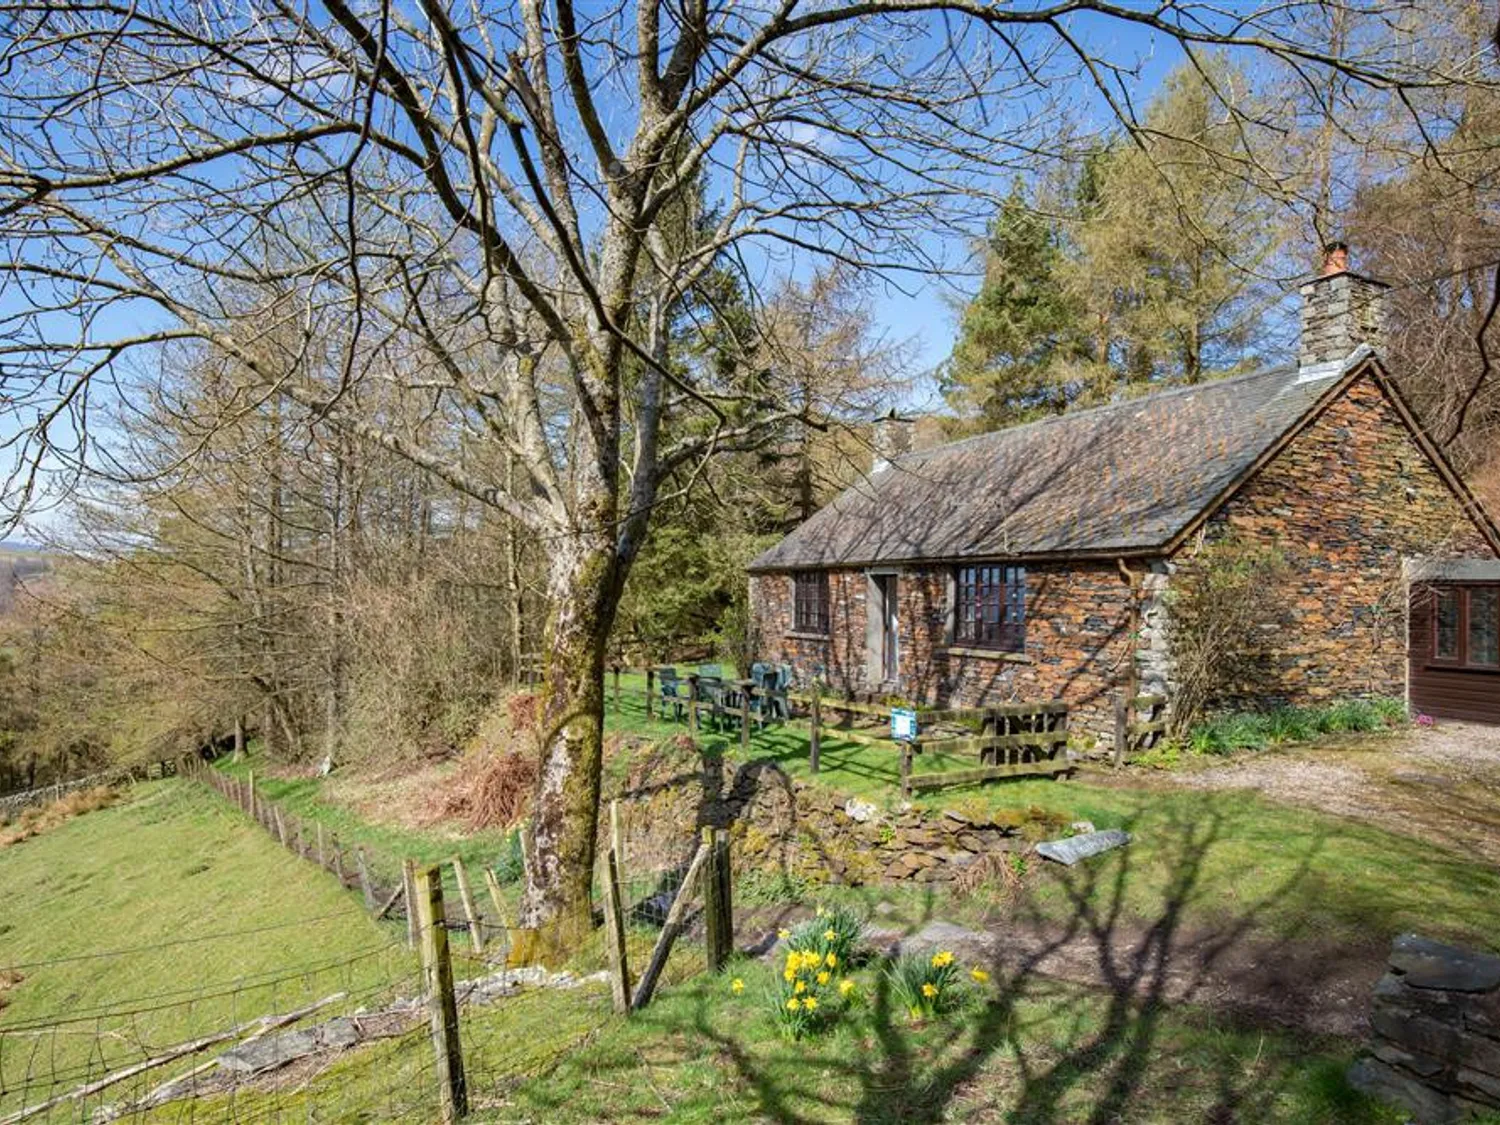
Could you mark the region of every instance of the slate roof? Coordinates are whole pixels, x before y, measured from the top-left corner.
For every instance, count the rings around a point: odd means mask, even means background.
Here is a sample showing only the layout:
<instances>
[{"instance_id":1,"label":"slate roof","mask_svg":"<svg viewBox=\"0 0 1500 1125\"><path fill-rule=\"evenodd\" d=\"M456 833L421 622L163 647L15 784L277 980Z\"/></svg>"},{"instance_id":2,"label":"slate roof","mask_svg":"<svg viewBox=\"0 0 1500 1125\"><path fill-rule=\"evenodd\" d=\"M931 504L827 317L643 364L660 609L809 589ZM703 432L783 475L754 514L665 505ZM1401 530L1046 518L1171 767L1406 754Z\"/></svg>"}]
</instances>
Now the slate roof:
<instances>
[{"instance_id":1,"label":"slate roof","mask_svg":"<svg viewBox=\"0 0 1500 1125\"><path fill-rule=\"evenodd\" d=\"M752 571L863 565L911 561L1117 553L1138 555L1166 545L1301 419L1338 380L1369 353L1362 348L1345 361L1305 369L1280 368L1179 389L1010 428L904 456L855 484L749 565Z\"/></svg>"}]
</instances>

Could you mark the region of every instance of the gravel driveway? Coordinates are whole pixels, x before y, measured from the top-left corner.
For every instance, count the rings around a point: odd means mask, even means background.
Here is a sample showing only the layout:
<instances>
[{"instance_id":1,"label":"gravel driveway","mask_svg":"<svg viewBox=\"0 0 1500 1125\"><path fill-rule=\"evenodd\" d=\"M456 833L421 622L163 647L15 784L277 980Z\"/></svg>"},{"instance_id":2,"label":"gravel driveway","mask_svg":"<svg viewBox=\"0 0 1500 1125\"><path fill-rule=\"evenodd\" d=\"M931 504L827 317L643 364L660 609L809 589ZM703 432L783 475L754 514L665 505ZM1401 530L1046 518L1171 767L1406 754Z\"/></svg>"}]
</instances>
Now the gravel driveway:
<instances>
[{"instance_id":1,"label":"gravel driveway","mask_svg":"<svg viewBox=\"0 0 1500 1125\"><path fill-rule=\"evenodd\" d=\"M1363 820L1457 850L1472 852L1500 865L1500 727L1445 722L1434 728L1415 728L1387 734L1343 736L1316 744L1262 752L1223 765L1172 775L1173 783L1189 787L1219 789L1252 788L1279 802L1301 805Z\"/></svg>"}]
</instances>

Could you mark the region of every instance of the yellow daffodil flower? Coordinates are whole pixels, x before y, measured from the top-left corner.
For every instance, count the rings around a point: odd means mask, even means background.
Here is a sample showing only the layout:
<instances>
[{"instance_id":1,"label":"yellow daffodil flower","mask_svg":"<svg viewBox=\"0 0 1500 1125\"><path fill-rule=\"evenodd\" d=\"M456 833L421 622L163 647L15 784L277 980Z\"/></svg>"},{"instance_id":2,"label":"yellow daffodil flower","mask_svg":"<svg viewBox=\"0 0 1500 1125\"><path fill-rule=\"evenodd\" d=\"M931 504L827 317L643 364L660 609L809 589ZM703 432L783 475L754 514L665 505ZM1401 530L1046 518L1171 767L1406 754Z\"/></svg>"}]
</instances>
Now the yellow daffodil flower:
<instances>
[{"instance_id":1,"label":"yellow daffodil flower","mask_svg":"<svg viewBox=\"0 0 1500 1125\"><path fill-rule=\"evenodd\" d=\"M831 928L824 932L823 937L825 941L834 941L837 937L837 932Z\"/></svg>"},{"instance_id":2,"label":"yellow daffodil flower","mask_svg":"<svg viewBox=\"0 0 1500 1125\"><path fill-rule=\"evenodd\" d=\"M797 980L794 987L794 993L801 994L806 988L806 982L801 980Z\"/></svg>"},{"instance_id":3,"label":"yellow daffodil flower","mask_svg":"<svg viewBox=\"0 0 1500 1125\"><path fill-rule=\"evenodd\" d=\"M951 951L942 951L937 953L932 957L931 961L932 967L942 968L952 963L954 956Z\"/></svg>"},{"instance_id":4,"label":"yellow daffodil flower","mask_svg":"<svg viewBox=\"0 0 1500 1125\"><path fill-rule=\"evenodd\" d=\"M855 989L855 982L851 979L845 978L839 982L839 991L842 996L846 997Z\"/></svg>"},{"instance_id":5,"label":"yellow daffodil flower","mask_svg":"<svg viewBox=\"0 0 1500 1125\"><path fill-rule=\"evenodd\" d=\"M795 996L787 1001L786 1009L793 1011L799 1010L801 1003Z\"/></svg>"},{"instance_id":6,"label":"yellow daffodil flower","mask_svg":"<svg viewBox=\"0 0 1500 1125\"><path fill-rule=\"evenodd\" d=\"M803 1007L807 1010L811 1011L816 1009L818 1005L818 1002L815 997L809 996L803 999Z\"/></svg>"},{"instance_id":7,"label":"yellow daffodil flower","mask_svg":"<svg viewBox=\"0 0 1500 1125\"><path fill-rule=\"evenodd\" d=\"M970 974L973 980L979 983L985 983L989 981L991 975L986 971L978 967L971 969Z\"/></svg>"},{"instance_id":8,"label":"yellow daffodil flower","mask_svg":"<svg viewBox=\"0 0 1500 1125\"><path fill-rule=\"evenodd\" d=\"M933 984L929 982L922 985L922 994L929 999L934 998L938 995L939 989Z\"/></svg>"},{"instance_id":9,"label":"yellow daffodil flower","mask_svg":"<svg viewBox=\"0 0 1500 1125\"><path fill-rule=\"evenodd\" d=\"M826 956L825 961L826 965L830 968L836 967L839 961L833 952L829 952Z\"/></svg>"},{"instance_id":10,"label":"yellow daffodil flower","mask_svg":"<svg viewBox=\"0 0 1500 1125\"><path fill-rule=\"evenodd\" d=\"M830 974L827 970L817 973L817 983L821 986L828 985L830 978Z\"/></svg>"},{"instance_id":11,"label":"yellow daffodil flower","mask_svg":"<svg viewBox=\"0 0 1500 1125\"><path fill-rule=\"evenodd\" d=\"M743 992L745 987L744 983L742 979L737 978L732 981L730 986L731 992L737 995Z\"/></svg>"},{"instance_id":12,"label":"yellow daffodil flower","mask_svg":"<svg viewBox=\"0 0 1500 1125\"><path fill-rule=\"evenodd\" d=\"M787 940L790 936L790 930L783 928L778 930L777 935L780 940Z\"/></svg>"}]
</instances>

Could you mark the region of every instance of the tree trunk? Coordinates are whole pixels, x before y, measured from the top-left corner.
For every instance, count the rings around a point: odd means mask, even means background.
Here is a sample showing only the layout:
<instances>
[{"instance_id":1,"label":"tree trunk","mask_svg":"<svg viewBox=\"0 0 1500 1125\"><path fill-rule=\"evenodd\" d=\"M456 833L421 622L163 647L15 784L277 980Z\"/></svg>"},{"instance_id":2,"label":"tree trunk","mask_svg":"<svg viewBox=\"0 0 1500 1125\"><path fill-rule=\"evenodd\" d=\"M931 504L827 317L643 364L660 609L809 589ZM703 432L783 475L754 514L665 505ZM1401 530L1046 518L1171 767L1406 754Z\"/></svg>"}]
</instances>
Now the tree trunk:
<instances>
[{"instance_id":1,"label":"tree trunk","mask_svg":"<svg viewBox=\"0 0 1500 1125\"><path fill-rule=\"evenodd\" d=\"M233 740L233 752L232 761L238 763L244 758L246 738L245 717L242 713L236 715L234 725Z\"/></svg>"},{"instance_id":2,"label":"tree trunk","mask_svg":"<svg viewBox=\"0 0 1500 1125\"><path fill-rule=\"evenodd\" d=\"M602 768L603 684L606 648L613 625L622 566L611 537L607 533L559 544L554 553L550 579L552 609L542 690L539 776L533 811L526 890L521 909L523 925L537 929L542 954L574 945L590 926L590 896Z\"/></svg>"}]
</instances>

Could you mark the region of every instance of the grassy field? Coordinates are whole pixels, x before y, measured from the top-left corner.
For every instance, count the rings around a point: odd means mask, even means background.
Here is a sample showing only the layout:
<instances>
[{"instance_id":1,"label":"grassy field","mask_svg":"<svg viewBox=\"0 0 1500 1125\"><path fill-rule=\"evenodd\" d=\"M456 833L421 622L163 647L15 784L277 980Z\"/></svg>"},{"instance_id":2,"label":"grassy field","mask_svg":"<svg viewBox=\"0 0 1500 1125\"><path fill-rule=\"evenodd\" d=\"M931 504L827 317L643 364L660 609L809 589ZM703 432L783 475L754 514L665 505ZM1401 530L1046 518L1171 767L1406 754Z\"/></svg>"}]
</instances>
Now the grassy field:
<instances>
[{"instance_id":1,"label":"grassy field","mask_svg":"<svg viewBox=\"0 0 1500 1125\"><path fill-rule=\"evenodd\" d=\"M272 842L261 830L215 795L184 780L139 785L127 803L83 816L24 843L0 850L0 964L22 974L0 1016L0 1113L64 1091L187 1040L345 992L347 1009L397 990L410 995L418 985L414 959L366 916L355 898ZM148 1076L153 1084L171 1074L170 1068ZM112 1101L129 1087L110 1091Z\"/></svg>"},{"instance_id":2,"label":"grassy field","mask_svg":"<svg viewBox=\"0 0 1500 1125\"><path fill-rule=\"evenodd\" d=\"M574 1122L668 1119L683 1122L780 1121L803 1122L1151 1122L1226 1121L1308 1123L1396 1122L1403 1119L1352 1092L1342 1078L1354 1045L1226 1024L1221 1016L1195 1008L1147 1008L1071 985L1037 979L1014 987L1000 980L974 992L965 1010L924 1025L911 1024L872 969L859 974L861 1001L827 1034L794 1043L779 1037L767 999L770 969L748 961L717 977L700 976L626 1022L611 1022L590 1043L551 1071L514 1089L484 1120ZM734 975L746 981L745 993L734 997L727 986Z\"/></svg>"}]
</instances>

